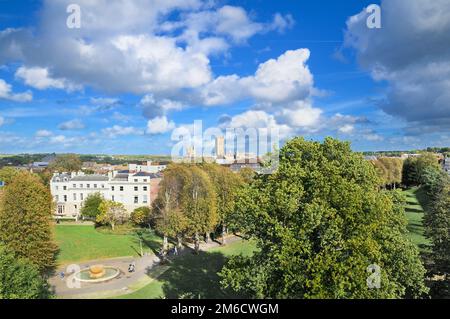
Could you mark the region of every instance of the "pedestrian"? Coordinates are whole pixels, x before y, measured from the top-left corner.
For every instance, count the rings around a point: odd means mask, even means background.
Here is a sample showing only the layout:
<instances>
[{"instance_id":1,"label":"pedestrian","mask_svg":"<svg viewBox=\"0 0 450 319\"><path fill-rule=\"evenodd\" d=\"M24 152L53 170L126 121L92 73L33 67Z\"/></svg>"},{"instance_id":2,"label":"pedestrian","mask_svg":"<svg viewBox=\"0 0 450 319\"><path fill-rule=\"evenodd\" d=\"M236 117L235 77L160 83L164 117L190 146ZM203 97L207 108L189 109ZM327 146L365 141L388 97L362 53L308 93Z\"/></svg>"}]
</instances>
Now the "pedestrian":
<instances>
[{"instance_id":1,"label":"pedestrian","mask_svg":"<svg viewBox=\"0 0 450 319\"><path fill-rule=\"evenodd\" d=\"M62 272L61 270L60 275L61 280L64 280L65 275L63 270Z\"/></svg>"}]
</instances>

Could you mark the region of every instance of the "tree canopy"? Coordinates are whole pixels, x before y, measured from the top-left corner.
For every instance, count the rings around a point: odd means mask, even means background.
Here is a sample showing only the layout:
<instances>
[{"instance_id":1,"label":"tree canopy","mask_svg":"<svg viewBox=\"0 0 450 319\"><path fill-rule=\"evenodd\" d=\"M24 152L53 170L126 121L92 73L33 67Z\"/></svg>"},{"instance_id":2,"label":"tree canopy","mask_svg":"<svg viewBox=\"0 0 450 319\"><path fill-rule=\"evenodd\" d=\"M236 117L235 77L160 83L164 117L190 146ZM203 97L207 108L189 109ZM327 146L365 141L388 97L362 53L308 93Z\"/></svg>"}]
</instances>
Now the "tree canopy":
<instances>
[{"instance_id":1,"label":"tree canopy","mask_svg":"<svg viewBox=\"0 0 450 319\"><path fill-rule=\"evenodd\" d=\"M440 169L438 161L435 155L431 153L423 153L418 157L410 157L406 159L403 166L402 179L403 184L407 186L414 186L421 185L425 182L424 177L425 172L427 168L433 168Z\"/></svg>"},{"instance_id":2,"label":"tree canopy","mask_svg":"<svg viewBox=\"0 0 450 319\"><path fill-rule=\"evenodd\" d=\"M12 167L4 167L0 169L0 181L2 181L6 184L10 183L19 172L18 170Z\"/></svg>"},{"instance_id":3,"label":"tree canopy","mask_svg":"<svg viewBox=\"0 0 450 319\"><path fill-rule=\"evenodd\" d=\"M17 259L13 253L7 252L5 248L0 245L0 299L44 299L51 296L48 285L41 275L38 267L23 259Z\"/></svg>"},{"instance_id":4,"label":"tree canopy","mask_svg":"<svg viewBox=\"0 0 450 319\"><path fill-rule=\"evenodd\" d=\"M79 156L75 154L64 154L56 156L55 160L49 165L49 169L54 170L52 171L67 172L73 172L80 171L82 167L82 162Z\"/></svg>"},{"instance_id":5,"label":"tree canopy","mask_svg":"<svg viewBox=\"0 0 450 319\"><path fill-rule=\"evenodd\" d=\"M242 233L257 241L258 251L251 257L233 256L220 273L223 285L249 297L264 298L384 298L419 297L427 291L424 282L424 268L420 260L418 250L406 237L406 226L402 198L398 192L379 190L379 179L373 166L360 155L352 152L348 144L328 137L323 143L306 141L302 138L294 138L281 149L279 169L273 174L257 176L252 183L242 189L237 199L236 212L233 216ZM378 272L381 284L378 289L372 289L367 284L373 274L367 271L374 269Z\"/></svg>"},{"instance_id":6,"label":"tree canopy","mask_svg":"<svg viewBox=\"0 0 450 319\"><path fill-rule=\"evenodd\" d=\"M97 216L101 213L100 210L100 206L101 204L104 200L103 196L100 193L96 192L98 193L93 193L88 195L81 209L81 214L84 218L93 219L95 220Z\"/></svg>"},{"instance_id":7,"label":"tree canopy","mask_svg":"<svg viewBox=\"0 0 450 319\"><path fill-rule=\"evenodd\" d=\"M107 200L103 200L99 206L99 213L96 217L96 223L103 225L110 225L112 230L114 231L117 224L121 224L125 222L128 218L126 210L123 204L116 202Z\"/></svg>"},{"instance_id":8,"label":"tree canopy","mask_svg":"<svg viewBox=\"0 0 450 319\"><path fill-rule=\"evenodd\" d=\"M43 185L39 177L28 172L21 172L4 188L2 196L0 198L0 240L10 252L11 252L18 258L25 258L38 267L39 270L44 272L51 269L54 265L55 260L56 246L53 240L52 228L51 224L52 216L52 197L48 188Z\"/></svg>"}]
</instances>

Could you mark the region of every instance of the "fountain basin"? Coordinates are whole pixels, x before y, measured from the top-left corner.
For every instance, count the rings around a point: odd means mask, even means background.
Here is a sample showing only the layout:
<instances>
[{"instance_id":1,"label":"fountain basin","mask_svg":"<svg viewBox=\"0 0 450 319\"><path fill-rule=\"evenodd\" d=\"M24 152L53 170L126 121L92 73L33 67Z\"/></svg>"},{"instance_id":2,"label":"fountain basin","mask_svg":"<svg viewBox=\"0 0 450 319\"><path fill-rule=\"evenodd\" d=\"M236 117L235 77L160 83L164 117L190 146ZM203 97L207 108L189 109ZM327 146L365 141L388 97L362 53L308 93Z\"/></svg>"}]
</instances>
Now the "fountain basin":
<instances>
[{"instance_id":1,"label":"fountain basin","mask_svg":"<svg viewBox=\"0 0 450 319\"><path fill-rule=\"evenodd\" d=\"M88 268L83 269L78 272L74 274L74 279L80 282L93 283L98 283L107 281L116 278L120 274L120 270L118 268L110 266L95 265Z\"/></svg>"}]
</instances>

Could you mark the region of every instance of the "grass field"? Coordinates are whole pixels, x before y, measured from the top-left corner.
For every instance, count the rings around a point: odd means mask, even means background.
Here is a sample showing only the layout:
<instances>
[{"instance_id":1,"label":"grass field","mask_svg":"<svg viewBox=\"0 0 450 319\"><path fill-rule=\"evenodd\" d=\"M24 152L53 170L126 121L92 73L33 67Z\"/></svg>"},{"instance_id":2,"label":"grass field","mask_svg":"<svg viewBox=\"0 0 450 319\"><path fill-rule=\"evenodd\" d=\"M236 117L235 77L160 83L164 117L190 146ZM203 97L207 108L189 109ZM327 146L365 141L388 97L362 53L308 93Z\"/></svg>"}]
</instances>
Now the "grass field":
<instances>
[{"instance_id":1,"label":"grass field","mask_svg":"<svg viewBox=\"0 0 450 319\"><path fill-rule=\"evenodd\" d=\"M58 257L58 264L65 264L75 262L80 262L89 260L127 256L137 256L140 252L140 238L138 234L134 232L123 235L110 234L97 231L92 225L55 225L55 232L56 240L60 250ZM160 247L161 242L161 238L152 233L145 231L142 236L143 240L143 252L154 251Z\"/></svg>"},{"instance_id":2,"label":"grass field","mask_svg":"<svg viewBox=\"0 0 450 319\"><path fill-rule=\"evenodd\" d=\"M119 299L155 299L164 297L172 299L173 298L228 298L239 297L228 291L228 292L221 289L217 272L221 270L228 257L232 255L242 254L247 256L252 254L256 248L254 242L242 241L238 241L225 246L212 249L207 252L201 252L199 255L189 254L179 257L172 261L169 269L148 285L133 293L117 297Z\"/></svg>"},{"instance_id":3,"label":"grass field","mask_svg":"<svg viewBox=\"0 0 450 319\"><path fill-rule=\"evenodd\" d=\"M423 251L427 250L427 248L430 244L429 240L424 236L424 230L423 221L424 211L426 208L427 199L423 189L419 188L412 188L404 191L407 197L406 216L408 220L408 225L407 227L410 233L410 237L413 243L414 243Z\"/></svg>"}]
</instances>

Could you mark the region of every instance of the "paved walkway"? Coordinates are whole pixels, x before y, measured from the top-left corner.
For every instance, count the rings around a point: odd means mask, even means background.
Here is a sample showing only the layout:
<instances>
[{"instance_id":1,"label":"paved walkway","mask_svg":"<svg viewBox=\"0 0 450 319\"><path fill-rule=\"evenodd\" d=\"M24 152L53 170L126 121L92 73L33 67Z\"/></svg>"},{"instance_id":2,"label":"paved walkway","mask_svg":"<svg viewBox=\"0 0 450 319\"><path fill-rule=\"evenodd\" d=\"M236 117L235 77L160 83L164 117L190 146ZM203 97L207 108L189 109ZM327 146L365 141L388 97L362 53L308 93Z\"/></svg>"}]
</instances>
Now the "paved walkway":
<instances>
[{"instance_id":1,"label":"paved walkway","mask_svg":"<svg viewBox=\"0 0 450 319\"><path fill-rule=\"evenodd\" d=\"M49 281L57 297L62 298L74 298L78 299L87 298L105 298L112 297L134 292L148 284L163 273L170 268L170 265L161 265L158 257L152 254L141 257L124 257L89 261L78 264L80 269L85 269L97 264L116 267L120 270L120 275L112 280L102 283L92 283L76 282L73 278L73 274L61 279L59 275L62 271L67 274L67 267L58 269L55 276L51 277ZM213 240L208 243L201 243L200 250L205 251L217 247L221 245ZM188 244L179 252L179 256L189 253L192 253L194 248L193 244ZM226 240L228 244L242 239L240 237L229 235ZM136 265L135 272L131 273L128 272L128 267L133 261ZM169 259L173 259L179 257L170 255ZM69 288L75 284L79 285L75 288Z\"/></svg>"}]
</instances>

